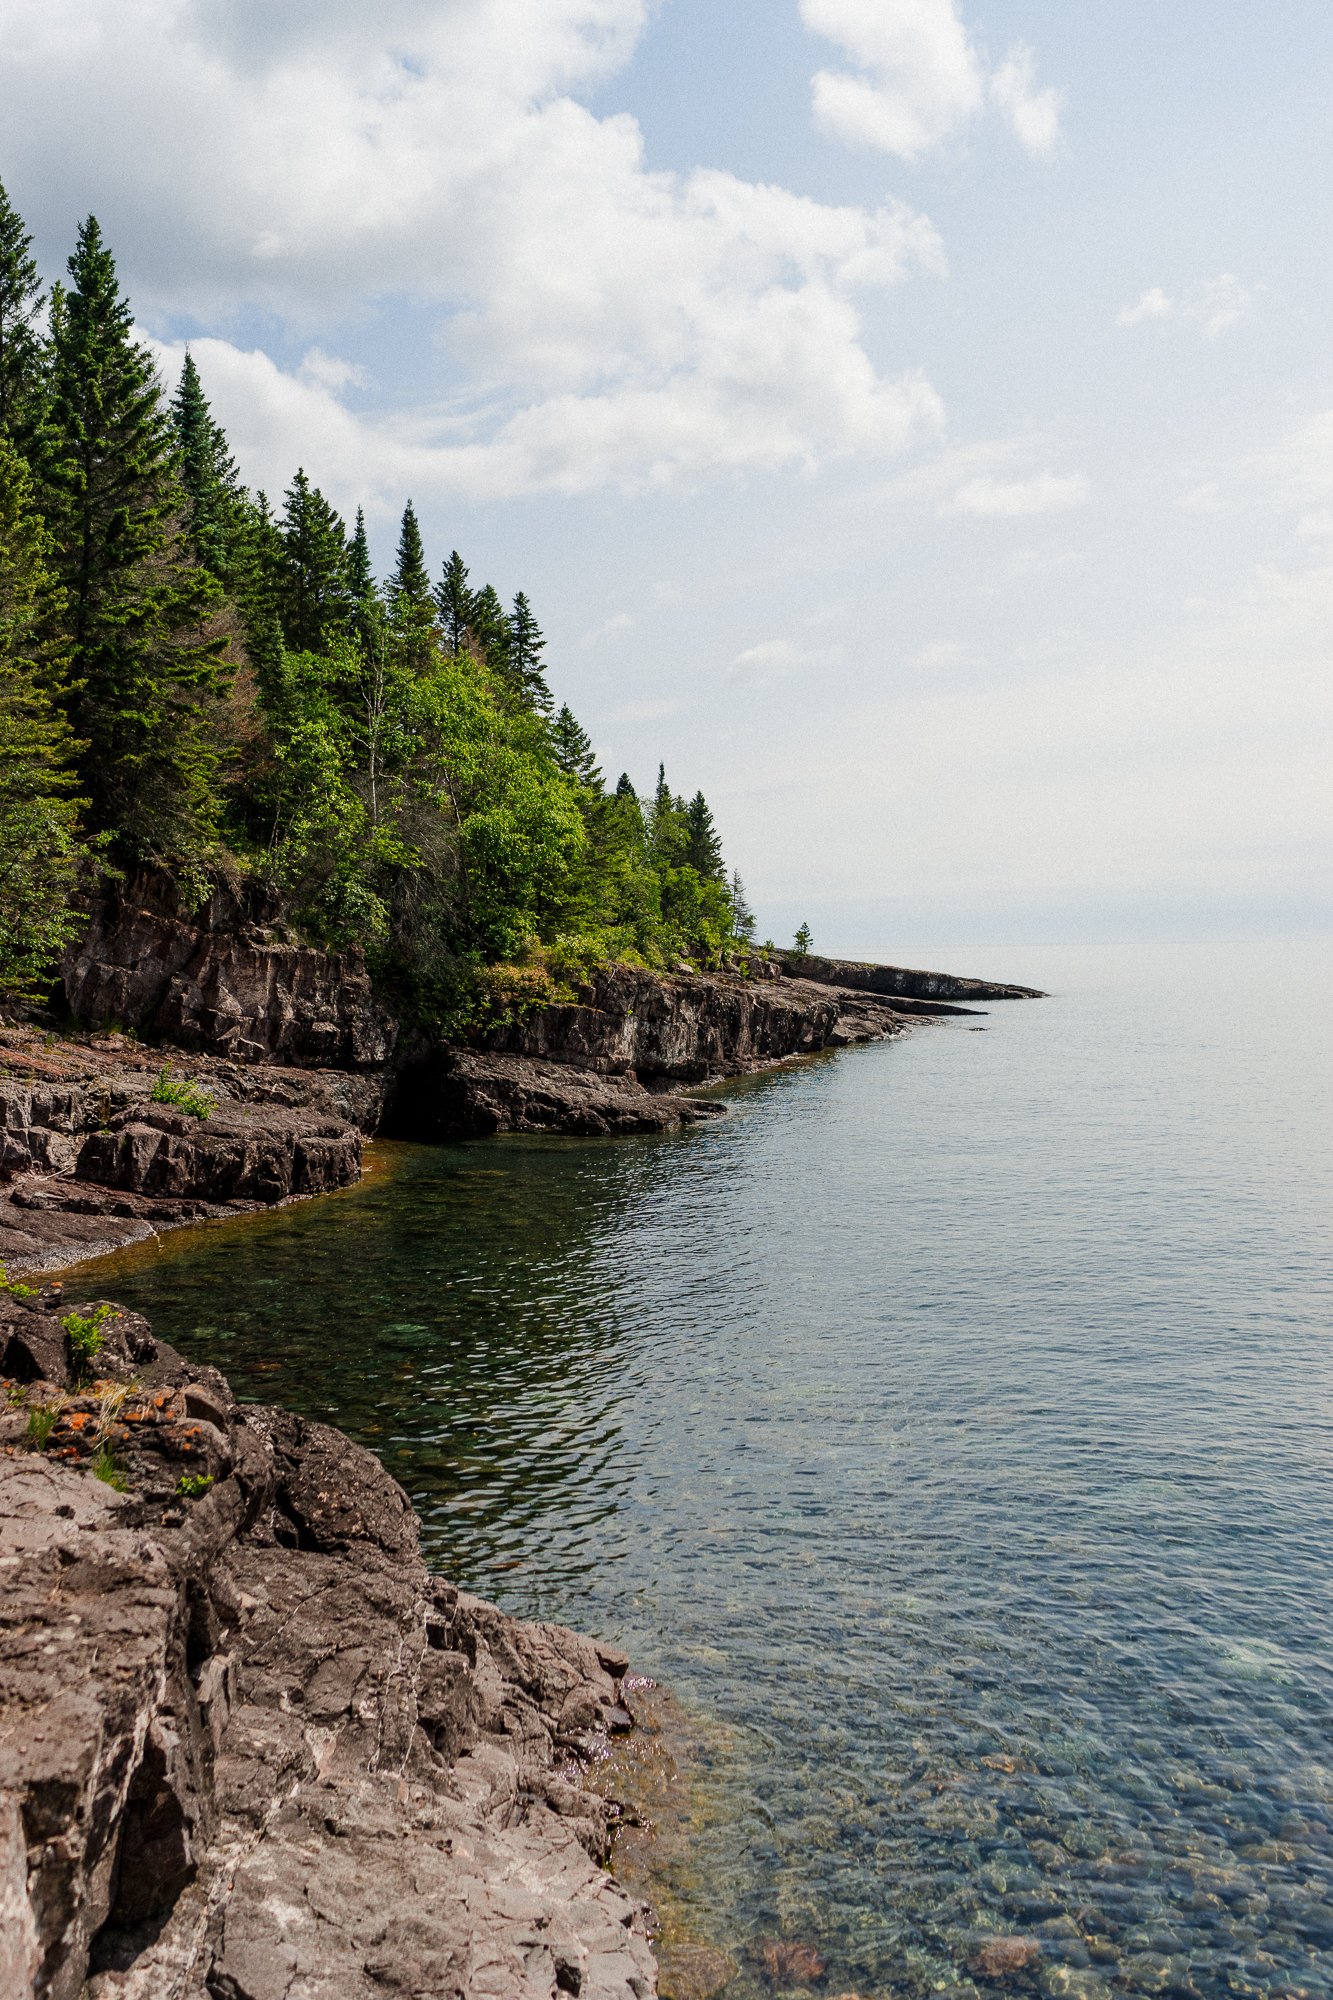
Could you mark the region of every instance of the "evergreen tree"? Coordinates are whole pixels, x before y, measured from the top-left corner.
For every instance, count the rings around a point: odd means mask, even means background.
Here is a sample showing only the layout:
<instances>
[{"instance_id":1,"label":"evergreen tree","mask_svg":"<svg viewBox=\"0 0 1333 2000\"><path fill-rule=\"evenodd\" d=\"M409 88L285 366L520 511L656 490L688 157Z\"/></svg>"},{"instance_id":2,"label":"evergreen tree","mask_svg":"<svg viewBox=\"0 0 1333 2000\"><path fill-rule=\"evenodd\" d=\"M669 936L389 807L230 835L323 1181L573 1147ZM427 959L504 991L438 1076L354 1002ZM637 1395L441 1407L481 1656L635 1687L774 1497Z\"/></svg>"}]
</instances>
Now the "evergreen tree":
<instances>
[{"instance_id":1,"label":"evergreen tree","mask_svg":"<svg viewBox=\"0 0 1333 2000\"><path fill-rule=\"evenodd\" d=\"M602 773L596 763L591 741L567 705L563 705L551 726L551 739L557 763L566 774L599 796L605 788Z\"/></svg>"},{"instance_id":2,"label":"evergreen tree","mask_svg":"<svg viewBox=\"0 0 1333 2000\"><path fill-rule=\"evenodd\" d=\"M37 266L31 254L31 240L0 183L0 430L6 431L25 450L38 415L41 398L42 351L35 324L42 302Z\"/></svg>"},{"instance_id":3,"label":"evergreen tree","mask_svg":"<svg viewBox=\"0 0 1333 2000\"><path fill-rule=\"evenodd\" d=\"M171 411L176 437L178 474L188 503L188 536L196 557L211 574L226 585L232 580L239 538L242 489L224 432L213 417L191 354L187 350Z\"/></svg>"},{"instance_id":4,"label":"evergreen tree","mask_svg":"<svg viewBox=\"0 0 1333 2000\"><path fill-rule=\"evenodd\" d=\"M507 669L511 682L534 712L549 716L553 703L541 660L546 642L525 594L520 591L514 598L508 625Z\"/></svg>"},{"instance_id":5,"label":"evergreen tree","mask_svg":"<svg viewBox=\"0 0 1333 2000\"><path fill-rule=\"evenodd\" d=\"M363 507L357 507L354 530L348 546L347 579L350 592L355 601L360 601L375 592L375 581L371 561Z\"/></svg>"},{"instance_id":6,"label":"evergreen tree","mask_svg":"<svg viewBox=\"0 0 1333 2000\"><path fill-rule=\"evenodd\" d=\"M510 626L503 605L493 586L487 585L471 600L470 637L477 652L496 675L516 689L510 666Z\"/></svg>"},{"instance_id":7,"label":"evergreen tree","mask_svg":"<svg viewBox=\"0 0 1333 2000\"><path fill-rule=\"evenodd\" d=\"M224 639L211 623L219 601L218 587L193 558L181 535L183 499L173 471L174 436L149 353L133 339L132 316L95 218L87 219L69 262L71 286L53 296L47 405L36 445L42 508L53 536L55 576L66 595L65 627L70 638L71 721L86 746L81 767L95 829L112 832L128 857L188 856L211 838L216 818L216 742Z\"/></svg>"},{"instance_id":8,"label":"evergreen tree","mask_svg":"<svg viewBox=\"0 0 1333 2000\"><path fill-rule=\"evenodd\" d=\"M348 545L347 578L352 607L352 630L364 652L371 653L380 646L383 621L383 610L373 572L363 509L358 506L353 534Z\"/></svg>"},{"instance_id":9,"label":"evergreen tree","mask_svg":"<svg viewBox=\"0 0 1333 2000\"><path fill-rule=\"evenodd\" d=\"M386 589L390 622L397 654L404 664L422 672L431 662L437 628L435 608L417 517L409 499L402 518L396 565Z\"/></svg>"},{"instance_id":10,"label":"evergreen tree","mask_svg":"<svg viewBox=\"0 0 1333 2000\"><path fill-rule=\"evenodd\" d=\"M648 815L648 836L653 859L659 868L677 868L685 862L689 836L684 803L674 797L666 781L664 766L660 764L653 802Z\"/></svg>"},{"instance_id":11,"label":"evergreen tree","mask_svg":"<svg viewBox=\"0 0 1333 2000\"><path fill-rule=\"evenodd\" d=\"M466 650L473 617L473 597L468 585L469 572L457 550L451 553L436 591L436 599L447 651L456 659Z\"/></svg>"},{"instance_id":12,"label":"evergreen tree","mask_svg":"<svg viewBox=\"0 0 1333 2000\"><path fill-rule=\"evenodd\" d=\"M700 790L686 809L685 818L687 834L684 859L704 880L726 881L726 875L721 844L712 814Z\"/></svg>"},{"instance_id":13,"label":"evergreen tree","mask_svg":"<svg viewBox=\"0 0 1333 2000\"><path fill-rule=\"evenodd\" d=\"M0 432L0 999L41 1000L48 990L59 954L81 927L70 906L82 854L73 764L77 746L55 698L63 678L64 661L45 636L61 604L49 566L50 541L37 515L28 471L10 441Z\"/></svg>"},{"instance_id":14,"label":"evergreen tree","mask_svg":"<svg viewBox=\"0 0 1333 2000\"><path fill-rule=\"evenodd\" d=\"M279 607L286 643L295 652L323 653L351 623L353 606L345 523L301 468L286 495L281 530L284 554L282 587Z\"/></svg>"},{"instance_id":15,"label":"evergreen tree","mask_svg":"<svg viewBox=\"0 0 1333 2000\"><path fill-rule=\"evenodd\" d=\"M753 942L756 920L749 903L741 876L734 871L731 878L730 895L734 930L738 938L748 944Z\"/></svg>"}]
</instances>

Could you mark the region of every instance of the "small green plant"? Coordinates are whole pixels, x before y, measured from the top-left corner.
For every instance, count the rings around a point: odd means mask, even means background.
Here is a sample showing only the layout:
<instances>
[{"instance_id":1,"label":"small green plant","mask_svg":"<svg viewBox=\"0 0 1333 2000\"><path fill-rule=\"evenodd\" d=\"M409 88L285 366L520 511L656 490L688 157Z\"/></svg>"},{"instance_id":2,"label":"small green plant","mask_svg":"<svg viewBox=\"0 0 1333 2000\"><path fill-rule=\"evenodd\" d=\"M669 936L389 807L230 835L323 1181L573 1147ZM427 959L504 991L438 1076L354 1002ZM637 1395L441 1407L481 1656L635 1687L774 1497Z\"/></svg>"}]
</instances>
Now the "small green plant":
<instances>
[{"instance_id":1,"label":"small green plant","mask_svg":"<svg viewBox=\"0 0 1333 2000\"><path fill-rule=\"evenodd\" d=\"M10 1281L5 1264L0 1260L0 1290L21 1301L39 1296L39 1288L28 1286L17 1281Z\"/></svg>"},{"instance_id":2,"label":"small green plant","mask_svg":"<svg viewBox=\"0 0 1333 2000\"><path fill-rule=\"evenodd\" d=\"M211 1093L194 1083L175 1079L172 1074L172 1065L169 1061L163 1067L156 1080L151 1096L151 1102L171 1105L201 1120L208 1120L216 1108L217 1100Z\"/></svg>"},{"instance_id":3,"label":"small green plant","mask_svg":"<svg viewBox=\"0 0 1333 2000\"><path fill-rule=\"evenodd\" d=\"M796 956L804 958L810 955L813 944L813 934L808 923L803 922L797 930L794 940L794 951Z\"/></svg>"},{"instance_id":4,"label":"small green plant","mask_svg":"<svg viewBox=\"0 0 1333 2000\"><path fill-rule=\"evenodd\" d=\"M95 1307L93 1313L86 1316L73 1311L60 1318L59 1323L68 1336L74 1356L76 1371L80 1379L85 1379L102 1350L105 1343L104 1325L108 1319L117 1316L115 1308L105 1302Z\"/></svg>"},{"instance_id":5,"label":"small green plant","mask_svg":"<svg viewBox=\"0 0 1333 2000\"><path fill-rule=\"evenodd\" d=\"M114 1457L109 1445L104 1443L90 1460L90 1470L94 1476L118 1492L127 1491L128 1480L125 1472Z\"/></svg>"},{"instance_id":6,"label":"small green plant","mask_svg":"<svg viewBox=\"0 0 1333 2000\"><path fill-rule=\"evenodd\" d=\"M34 1450L44 1451L59 1420L61 1405L57 1402L49 1402L30 1409L26 1430L27 1440Z\"/></svg>"},{"instance_id":7,"label":"small green plant","mask_svg":"<svg viewBox=\"0 0 1333 2000\"><path fill-rule=\"evenodd\" d=\"M175 1490L178 1497L188 1499L198 1499L208 1492L214 1483L214 1476L205 1474L182 1475Z\"/></svg>"}]
</instances>

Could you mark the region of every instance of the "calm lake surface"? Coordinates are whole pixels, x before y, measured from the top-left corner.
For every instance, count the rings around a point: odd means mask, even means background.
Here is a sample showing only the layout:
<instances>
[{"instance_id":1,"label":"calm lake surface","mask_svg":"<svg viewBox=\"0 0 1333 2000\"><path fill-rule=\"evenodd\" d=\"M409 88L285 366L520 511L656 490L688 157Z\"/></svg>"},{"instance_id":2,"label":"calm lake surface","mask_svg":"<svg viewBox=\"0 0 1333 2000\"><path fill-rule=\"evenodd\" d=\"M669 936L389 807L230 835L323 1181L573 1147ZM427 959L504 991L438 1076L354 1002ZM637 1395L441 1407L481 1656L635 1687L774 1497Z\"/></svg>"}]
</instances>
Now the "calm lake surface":
<instances>
[{"instance_id":1,"label":"calm lake surface","mask_svg":"<svg viewBox=\"0 0 1333 2000\"><path fill-rule=\"evenodd\" d=\"M729 1997L770 1991L746 1944L782 1936L814 1944L828 1963L818 1993L877 1996L1001 1990L973 1968L984 1941L1006 1932L1041 1941L1041 1956L1002 1990L1051 1994L1333 1995L1333 947L1303 945L946 953L955 968L1052 987L1053 995L729 1089L730 1118L675 1138L620 1142L506 1140L438 1149L384 1148L388 1170L348 1194L97 1266L99 1282L193 1355L221 1364L241 1392L334 1421L377 1450L419 1504L433 1562L508 1607L602 1632L668 1685L698 1725L690 1858L668 1886L684 1923L738 1959Z\"/></svg>"}]
</instances>

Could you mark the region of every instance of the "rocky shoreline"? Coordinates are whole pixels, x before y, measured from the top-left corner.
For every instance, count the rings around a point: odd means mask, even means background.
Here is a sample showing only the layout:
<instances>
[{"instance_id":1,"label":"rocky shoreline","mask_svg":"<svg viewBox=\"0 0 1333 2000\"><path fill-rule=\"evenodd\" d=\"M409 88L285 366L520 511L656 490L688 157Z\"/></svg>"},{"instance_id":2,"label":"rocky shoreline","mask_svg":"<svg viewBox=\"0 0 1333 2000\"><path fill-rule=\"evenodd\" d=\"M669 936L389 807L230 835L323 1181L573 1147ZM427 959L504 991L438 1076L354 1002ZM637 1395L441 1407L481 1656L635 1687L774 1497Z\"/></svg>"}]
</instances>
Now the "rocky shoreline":
<instances>
[{"instance_id":1,"label":"rocky shoreline","mask_svg":"<svg viewBox=\"0 0 1333 2000\"><path fill-rule=\"evenodd\" d=\"M700 1088L1029 991L824 959L664 974L618 965L593 974L575 1005L546 1007L463 1048L400 1034L358 964L307 950L222 891L186 921L168 885L148 882L96 912L64 976L78 1035L0 1025L0 1373L6 1393L0 1437L0 1992L17 2000L458 2000L648 1999L658 1991L648 1909L605 1871L618 1811L591 1779L616 1733L631 1730L622 1653L559 1627L518 1622L425 1570L409 1499L373 1457L337 1432L274 1408L238 1405L224 1377L169 1350L136 1315L18 1283L175 1228L349 1187L361 1175L365 1137L460 1138L510 1131L587 1134L658 1133L726 1112ZM206 1117L169 1098L164 1065L209 1103Z\"/></svg>"},{"instance_id":2,"label":"rocky shoreline","mask_svg":"<svg viewBox=\"0 0 1333 2000\"><path fill-rule=\"evenodd\" d=\"M374 1457L337 1432L270 1407L238 1406L224 1378L157 1343L143 1319L46 1290L28 1301L0 1293L0 1370L7 1393L0 1440L0 1990L11 2000L373 2000L395 1993L425 1999L648 2000L657 1990L647 1911L605 1870L618 1809L586 1781L615 1734L633 1726L623 1698L624 1654L560 1627L520 1623L425 1570L408 1499ZM96 1320L102 1345L90 1356L85 1328Z\"/></svg>"},{"instance_id":3,"label":"rocky shoreline","mask_svg":"<svg viewBox=\"0 0 1333 2000\"><path fill-rule=\"evenodd\" d=\"M812 958L732 967L710 974L611 965L592 974L575 1004L547 1006L462 1048L400 1031L357 961L299 946L261 909L222 889L187 917L171 884L148 877L99 904L64 967L65 1002L84 1030L76 1039L18 1024L0 1028L0 1259L13 1274L48 1273L180 1227L331 1191L360 1177L363 1139L374 1134L433 1141L520 1131L594 1136L665 1132L726 1113L699 1088L829 1050L901 1034L917 1019L972 1011L957 1002L1029 997L1030 991L941 975ZM207 1119L157 1098L166 1062L214 1102Z\"/></svg>"}]
</instances>

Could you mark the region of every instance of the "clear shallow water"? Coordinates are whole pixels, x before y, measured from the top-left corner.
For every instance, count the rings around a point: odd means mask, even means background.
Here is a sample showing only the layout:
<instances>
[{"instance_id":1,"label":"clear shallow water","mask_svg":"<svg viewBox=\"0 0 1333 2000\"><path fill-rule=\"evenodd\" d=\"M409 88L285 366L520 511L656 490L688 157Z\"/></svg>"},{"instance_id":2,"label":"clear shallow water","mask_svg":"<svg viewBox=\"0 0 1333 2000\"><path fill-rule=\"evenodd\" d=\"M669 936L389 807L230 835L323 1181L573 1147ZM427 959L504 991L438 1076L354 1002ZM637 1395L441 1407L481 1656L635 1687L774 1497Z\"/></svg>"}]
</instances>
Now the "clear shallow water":
<instances>
[{"instance_id":1,"label":"clear shallow water","mask_svg":"<svg viewBox=\"0 0 1333 2000\"><path fill-rule=\"evenodd\" d=\"M951 954L961 967L1052 986L1057 997L844 1055L731 1090L731 1118L675 1139L606 1143L510 1140L435 1150L386 1149L391 1171L346 1195L109 1263L98 1281L249 1393L337 1421L379 1451L417 1500L436 1563L523 1613L560 1617L617 1638L703 1720L690 1861L670 1883L688 1927L737 1953L736 1996L766 1990L745 1941L784 1935L814 1943L829 1964L820 1992L897 1995L1000 1990L974 1969L982 1941L1006 1931L1041 1940L1041 1957L1003 1989L1058 1994L1333 1994L1333 1026L1333 948Z\"/></svg>"}]
</instances>

